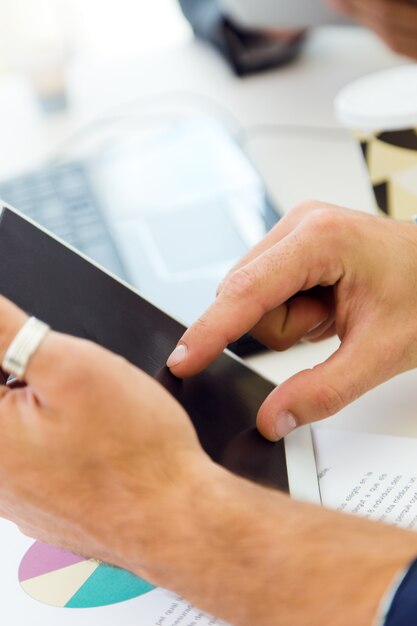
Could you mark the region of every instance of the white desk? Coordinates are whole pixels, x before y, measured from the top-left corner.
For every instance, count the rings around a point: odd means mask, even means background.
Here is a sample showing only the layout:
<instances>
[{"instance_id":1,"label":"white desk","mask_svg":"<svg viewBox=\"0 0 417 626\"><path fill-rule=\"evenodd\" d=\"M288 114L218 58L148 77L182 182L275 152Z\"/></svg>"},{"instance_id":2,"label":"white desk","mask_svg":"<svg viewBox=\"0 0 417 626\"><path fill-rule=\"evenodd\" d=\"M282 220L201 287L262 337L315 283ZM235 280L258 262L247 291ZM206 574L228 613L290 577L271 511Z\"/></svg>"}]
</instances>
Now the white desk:
<instances>
[{"instance_id":1,"label":"white desk","mask_svg":"<svg viewBox=\"0 0 417 626\"><path fill-rule=\"evenodd\" d=\"M262 124L282 125L335 126L332 101L340 87L356 77L404 62L402 58L390 53L380 41L366 31L347 29L320 29L310 40L301 59L291 66L242 80L236 78L218 55L206 46L192 41L152 57L113 66L74 64L70 74L71 113L46 121L41 118L22 83L11 80L0 85L0 138L0 178L35 164L46 156L71 132L103 115L110 109L130 101L129 110L139 109L144 96L180 93L201 94L231 111L243 126ZM264 178L273 198L285 211L302 198L313 197L370 211L374 210L373 200L358 150L348 133L322 136L273 132L273 136L259 135L248 143L248 151ZM402 435L417 436L417 370L395 379L369 394L326 422L326 426ZM338 343L334 339L321 344L299 345L282 354L266 354L250 359L251 365L266 376L278 381L327 357Z\"/></svg>"}]
</instances>

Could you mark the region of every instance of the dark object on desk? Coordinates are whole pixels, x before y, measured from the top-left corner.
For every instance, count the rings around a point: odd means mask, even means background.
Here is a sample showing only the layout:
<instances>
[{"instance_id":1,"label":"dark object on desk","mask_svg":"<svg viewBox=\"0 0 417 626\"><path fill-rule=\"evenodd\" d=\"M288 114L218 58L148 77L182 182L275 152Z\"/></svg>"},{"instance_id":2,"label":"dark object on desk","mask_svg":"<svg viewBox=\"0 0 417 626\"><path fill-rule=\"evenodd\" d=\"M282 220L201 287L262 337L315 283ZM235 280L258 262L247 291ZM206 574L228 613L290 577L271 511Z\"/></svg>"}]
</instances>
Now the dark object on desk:
<instances>
[{"instance_id":1,"label":"dark object on desk","mask_svg":"<svg viewBox=\"0 0 417 626\"><path fill-rule=\"evenodd\" d=\"M208 42L219 50L231 64L237 74L242 76L280 66L285 65L294 60L298 55L302 47L305 37L305 33L301 33L289 41L282 41L257 31L252 31L238 26L222 14L216 0L179 0L182 9L184 14L191 24L196 36Z\"/></svg>"},{"instance_id":2,"label":"dark object on desk","mask_svg":"<svg viewBox=\"0 0 417 626\"><path fill-rule=\"evenodd\" d=\"M182 381L174 377L165 366L165 361L184 329L180 324L142 298L136 293L6 207L2 212L0 222L0 292L25 310L48 323L56 330L89 339L123 356L155 378L173 394L189 413L204 448L215 461L254 481L288 491L288 481L284 442L274 444L266 441L255 430L255 418L259 406L274 386L230 356L223 354L204 372L190 379Z\"/></svg>"}]
</instances>

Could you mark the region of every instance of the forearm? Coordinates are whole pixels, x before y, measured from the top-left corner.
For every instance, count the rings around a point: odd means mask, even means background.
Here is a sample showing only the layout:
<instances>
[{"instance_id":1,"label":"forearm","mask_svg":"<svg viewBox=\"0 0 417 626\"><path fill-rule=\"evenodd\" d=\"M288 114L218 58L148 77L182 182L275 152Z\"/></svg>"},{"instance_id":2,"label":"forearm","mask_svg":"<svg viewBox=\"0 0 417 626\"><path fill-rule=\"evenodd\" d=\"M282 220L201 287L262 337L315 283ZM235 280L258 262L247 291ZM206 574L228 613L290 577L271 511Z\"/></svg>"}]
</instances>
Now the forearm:
<instances>
[{"instance_id":1,"label":"forearm","mask_svg":"<svg viewBox=\"0 0 417 626\"><path fill-rule=\"evenodd\" d=\"M159 585L176 591L201 608L239 626L292 626L328 624L334 626L372 626L382 597L397 573L417 555L417 535L379 524L292 501L286 496L248 483L213 465L206 465L204 474L195 473L188 486L167 498L147 521L149 531L143 528L128 539L123 565Z\"/></svg>"}]
</instances>

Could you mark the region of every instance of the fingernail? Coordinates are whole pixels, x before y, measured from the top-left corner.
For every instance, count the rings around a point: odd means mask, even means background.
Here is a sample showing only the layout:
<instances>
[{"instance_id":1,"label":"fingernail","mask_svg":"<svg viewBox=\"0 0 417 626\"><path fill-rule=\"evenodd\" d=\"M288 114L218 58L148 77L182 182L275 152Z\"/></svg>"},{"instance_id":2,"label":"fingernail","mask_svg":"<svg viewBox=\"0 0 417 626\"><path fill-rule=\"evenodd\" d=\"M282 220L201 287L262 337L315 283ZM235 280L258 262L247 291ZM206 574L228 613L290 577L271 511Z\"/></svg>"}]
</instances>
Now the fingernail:
<instances>
[{"instance_id":1,"label":"fingernail","mask_svg":"<svg viewBox=\"0 0 417 626\"><path fill-rule=\"evenodd\" d=\"M173 367L177 365L183 361L186 357L187 353L187 347L183 344L179 344L174 350L169 357L166 364L169 368Z\"/></svg>"},{"instance_id":2,"label":"fingernail","mask_svg":"<svg viewBox=\"0 0 417 626\"><path fill-rule=\"evenodd\" d=\"M297 426L297 422L294 416L291 412L287 411L282 411L276 416L274 424L274 433L277 439L281 439L287 435L294 430Z\"/></svg>"}]
</instances>

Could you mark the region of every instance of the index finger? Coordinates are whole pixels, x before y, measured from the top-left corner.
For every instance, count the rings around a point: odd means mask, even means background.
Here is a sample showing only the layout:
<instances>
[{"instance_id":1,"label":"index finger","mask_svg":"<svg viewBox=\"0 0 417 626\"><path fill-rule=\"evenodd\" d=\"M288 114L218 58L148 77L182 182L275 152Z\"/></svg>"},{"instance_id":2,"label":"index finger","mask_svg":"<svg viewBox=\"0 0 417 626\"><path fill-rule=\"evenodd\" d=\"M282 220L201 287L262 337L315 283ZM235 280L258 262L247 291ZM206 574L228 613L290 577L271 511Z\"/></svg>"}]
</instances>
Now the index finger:
<instances>
[{"instance_id":1,"label":"index finger","mask_svg":"<svg viewBox=\"0 0 417 626\"><path fill-rule=\"evenodd\" d=\"M335 284L342 274L341 265L335 261L340 250L336 243L337 237L328 238L328 229L321 227L319 214L315 212L311 217L309 225L302 224L275 245L228 277L215 301L199 320L186 331L168 360L167 365L176 376L184 377L196 374L203 369L211 362L231 343L253 328L265 314L282 304L297 292L309 289L319 284Z\"/></svg>"}]
</instances>

